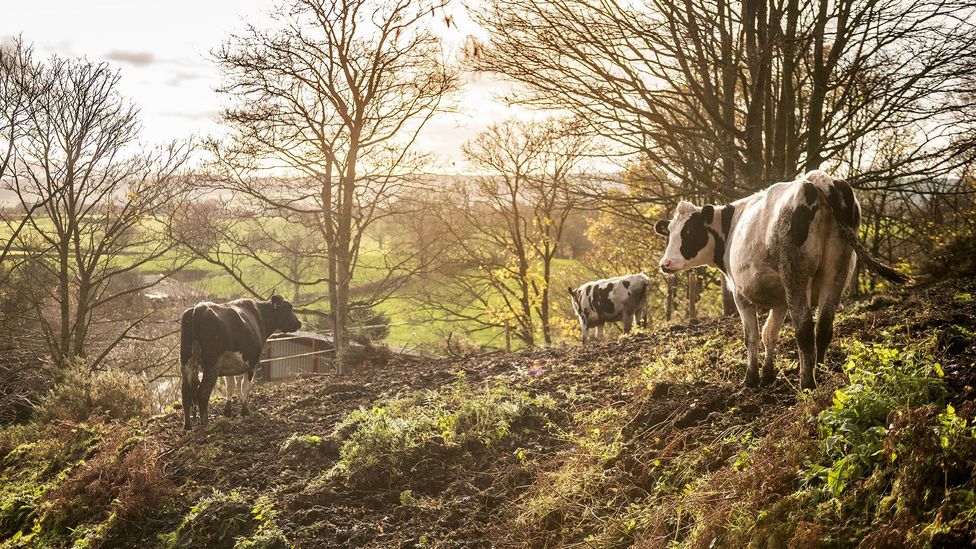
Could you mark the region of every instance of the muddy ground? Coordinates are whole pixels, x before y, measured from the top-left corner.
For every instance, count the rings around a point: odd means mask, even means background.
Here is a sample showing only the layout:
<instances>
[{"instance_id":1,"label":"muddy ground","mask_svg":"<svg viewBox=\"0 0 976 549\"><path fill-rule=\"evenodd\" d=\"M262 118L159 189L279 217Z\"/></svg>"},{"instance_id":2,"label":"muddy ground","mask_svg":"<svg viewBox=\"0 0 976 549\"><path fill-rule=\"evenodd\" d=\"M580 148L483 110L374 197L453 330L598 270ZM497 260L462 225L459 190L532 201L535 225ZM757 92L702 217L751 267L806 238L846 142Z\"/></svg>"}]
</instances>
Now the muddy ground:
<instances>
[{"instance_id":1,"label":"muddy ground","mask_svg":"<svg viewBox=\"0 0 976 549\"><path fill-rule=\"evenodd\" d=\"M275 386L260 386L253 394L252 415L217 418L210 426L183 433L180 410L150 420L145 432L157 444L164 473L179 487L183 507L163 510L151 524L134 525L126 539L112 541L121 546L158 546L157 534L175 530L187 508L212 488L270 497L279 511L278 521L289 542L300 547L405 547L438 544L469 547L519 545L525 541L512 536L513 506L533 484L532 474L559 466L556 457L568 451L567 433L579 428L575 420L589 411L611 408L623 410L628 420L622 431L624 450L609 467L619 468L626 480L618 489L636 499L653 488L653 461L696 448L700 441L715 441L721 434L746 429L754 436L762 436L774 421L797 404L795 353L789 326L783 331L779 367L784 368L773 385L759 389L741 389L744 355L738 319L727 318L661 328L585 347L572 346L415 363L392 363L386 367L342 376L322 375ZM459 371L469 383L501 384L552 397L561 411L550 425L525 425L517 444L532 456L533 468L521 463L513 448L464 447L449 455L432 451L433 466L417 466L418 473L398 485L374 485L369 478L348 482L324 476L339 458L339 442L334 429L351 411L424 389L445 388L457 382ZM924 286L851 304L837 322L835 336L879 340L885 329L924 330L950 324L976 326L976 307L957 298L962 293L976 294L976 283L969 281ZM947 334L941 344L946 352L945 372L956 401L969 400L976 382L976 352L970 342ZM695 356L700 369L657 380L647 370L666 353L669 357ZM821 384L836 383L844 356L835 344L829 356L828 370L817 373ZM284 442L295 435L321 435L323 443L309 450L281 451ZM405 490L414 496L404 502Z\"/></svg>"}]
</instances>

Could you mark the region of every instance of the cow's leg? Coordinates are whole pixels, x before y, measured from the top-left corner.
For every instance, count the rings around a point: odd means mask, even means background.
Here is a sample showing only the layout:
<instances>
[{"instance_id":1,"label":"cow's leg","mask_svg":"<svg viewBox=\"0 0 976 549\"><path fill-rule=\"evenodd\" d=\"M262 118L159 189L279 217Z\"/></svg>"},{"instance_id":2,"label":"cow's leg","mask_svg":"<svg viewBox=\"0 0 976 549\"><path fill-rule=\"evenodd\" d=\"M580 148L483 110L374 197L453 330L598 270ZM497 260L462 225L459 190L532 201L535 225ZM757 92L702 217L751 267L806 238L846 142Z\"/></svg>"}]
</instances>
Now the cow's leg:
<instances>
[{"instance_id":1,"label":"cow's leg","mask_svg":"<svg viewBox=\"0 0 976 549\"><path fill-rule=\"evenodd\" d=\"M201 421L201 425L207 425L209 421L208 411L209 403L209 399L218 378L218 364L205 364L203 368L203 377L198 388L197 399Z\"/></svg>"},{"instance_id":2,"label":"cow's leg","mask_svg":"<svg viewBox=\"0 0 976 549\"><path fill-rule=\"evenodd\" d=\"M787 283L787 299L795 330L795 337L798 349L800 368L800 386L804 389L813 389L815 384L814 371L816 362L815 331L812 310L809 303L808 290L810 279L808 278L800 282Z\"/></svg>"},{"instance_id":3,"label":"cow's leg","mask_svg":"<svg viewBox=\"0 0 976 549\"><path fill-rule=\"evenodd\" d=\"M769 314L764 326L762 334L762 339L765 349L765 359L762 371L761 385L767 385L773 382L776 376L775 363L775 354L779 333L785 318L788 308L784 306L770 310Z\"/></svg>"},{"instance_id":4,"label":"cow's leg","mask_svg":"<svg viewBox=\"0 0 976 549\"><path fill-rule=\"evenodd\" d=\"M759 329L757 311L756 306L743 296L737 293L734 297L735 303L742 322L745 342L747 350L748 365L743 383L744 387L757 387L759 383L759 362L758 355Z\"/></svg>"},{"instance_id":5,"label":"cow's leg","mask_svg":"<svg viewBox=\"0 0 976 549\"><path fill-rule=\"evenodd\" d=\"M828 308L819 308L816 324L816 360L815 362L818 366L824 362L826 352L832 340L833 332L833 323L835 314L836 306Z\"/></svg>"},{"instance_id":6,"label":"cow's leg","mask_svg":"<svg viewBox=\"0 0 976 549\"><path fill-rule=\"evenodd\" d=\"M604 336L604 324L602 323L596 327L596 337L598 341L602 341Z\"/></svg>"},{"instance_id":7,"label":"cow's leg","mask_svg":"<svg viewBox=\"0 0 976 549\"><path fill-rule=\"evenodd\" d=\"M627 313L625 312L623 316L623 329L624 333L629 333L632 328L634 318L634 314Z\"/></svg>"},{"instance_id":8,"label":"cow's leg","mask_svg":"<svg viewBox=\"0 0 976 549\"><path fill-rule=\"evenodd\" d=\"M232 400L237 389L236 376L231 375L227 376L223 376L225 384L226 394L226 399L223 412L223 415L228 417L232 415Z\"/></svg>"},{"instance_id":9,"label":"cow's leg","mask_svg":"<svg viewBox=\"0 0 976 549\"><path fill-rule=\"evenodd\" d=\"M192 426L192 417L196 400L198 381L198 374L196 368L188 364L181 365L181 392L184 417L184 430L190 430Z\"/></svg>"},{"instance_id":10,"label":"cow's leg","mask_svg":"<svg viewBox=\"0 0 976 549\"><path fill-rule=\"evenodd\" d=\"M826 352L832 340L833 332L833 323L836 309L839 304L845 288L848 284L852 263L852 252L847 252L838 255L835 259L836 263L829 271L825 270L825 276L821 283L819 295L818 311L816 325L816 365L824 362Z\"/></svg>"},{"instance_id":11,"label":"cow's leg","mask_svg":"<svg viewBox=\"0 0 976 549\"><path fill-rule=\"evenodd\" d=\"M245 372L243 376L242 387L242 403L241 414L245 416L250 414L249 405L249 398L252 382L252 378L254 374L253 368L250 372Z\"/></svg>"}]
</instances>

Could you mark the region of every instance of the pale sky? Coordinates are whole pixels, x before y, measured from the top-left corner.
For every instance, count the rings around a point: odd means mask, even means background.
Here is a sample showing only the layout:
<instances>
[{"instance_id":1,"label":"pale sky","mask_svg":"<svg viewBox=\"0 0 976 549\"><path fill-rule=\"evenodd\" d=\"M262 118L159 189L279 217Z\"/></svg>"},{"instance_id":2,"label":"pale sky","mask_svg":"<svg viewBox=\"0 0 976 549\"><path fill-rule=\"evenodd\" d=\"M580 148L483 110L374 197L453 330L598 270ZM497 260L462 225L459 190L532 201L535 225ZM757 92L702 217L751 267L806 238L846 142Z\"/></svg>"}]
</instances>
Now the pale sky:
<instances>
[{"instance_id":1,"label":"pale sky","mask_svg":"<svg viewBox=\"0 0 976 549\"><path fill-rule=\"evenodd\" d=\"M108 62L121 72L120 91L140 107L144 141L152 143L220 133L216 120L223 98L213 90L220 84L218 67L209 59L209 52L217 47L234 31L242 29L248 21L259 27L274 4L273 0L69 0L32 0L5 3L0 21L0 40L20 34L42 56L54 53ZM437 154L443 161L443 171L465 171L459 146L489 124L511 116L528 114L496 100L495 96L505 93L507 85L482 74L467 75L456 115L443 115L431 121L418 142L418 148ZM462 30L441 28L446 42L461 42L466 34L477 31L468 21L462 7L456 6L452 14Z\"/></svg>"}]
</instances>

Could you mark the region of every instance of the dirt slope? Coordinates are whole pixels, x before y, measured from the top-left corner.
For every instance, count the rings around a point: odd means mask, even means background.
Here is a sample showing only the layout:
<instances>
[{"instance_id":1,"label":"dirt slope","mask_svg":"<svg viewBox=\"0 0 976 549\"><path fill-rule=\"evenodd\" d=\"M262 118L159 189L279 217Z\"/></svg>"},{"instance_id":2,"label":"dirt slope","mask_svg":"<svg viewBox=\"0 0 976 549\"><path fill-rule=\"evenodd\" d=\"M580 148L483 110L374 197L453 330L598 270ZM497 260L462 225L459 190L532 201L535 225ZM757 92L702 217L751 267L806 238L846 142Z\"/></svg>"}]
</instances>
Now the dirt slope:
<instances>
[{"instance_id":1,"label":"dirt slope","mask_svg":"<svg viewBox=\"0 0 976 549\"><path fill-rule=\"evenodd\" d=\"M744 353L737 319L714 319L697 324L665 327L587 347L571 346L386 367L342 376L320 376L255 390L251 416L216 419L211 426L183 433L179 410L146 421L143 432L160 454L155 460L179 493L150 520L110 534L103 546L192 545L197 538L173 535L214 491L240 494L239 512L257 517L261 504L273 510L275 525L283 536L263 546L338 547L640 545L651 547L701 537L705 522L727 520L721 513L693 518L664 508L721 481L726 499L734 499L745 475L757 486L756 507L787 497L800 484L796 472L767 478L757 463L781 432L799 437L797 447L815 443L817 428L809 416L829 406L835 389L846 383L844 341L889 341L893 332L909 340L933 337L949 398L971 420L976 379L976 342L964 328L976 326L976 281L968 280L916 287L849 305L839 318L827 370L817 373L821 387L808 397L797 393L795 352L789 327L784 330L778 366L783 370L772 387L741 389ZM787 538L766 537L769 546L804 546L796 533L807 523L798 518ZM856 545L872 532L838 529L835 546ZM425 409L438 406L444 400L440 426L426 427ZM971 534L954 525L953 544L972 542ZM353 443L366 450L361 467L352 461ZM394 440L371 448L366 432ZM233 537L216 537L210 546L233 546ZM974 482L971 469L957 481L966 487ZM731 531L723 525L712 540L723 540ZM370 462L370 451L394 461ZM712 498L705 507L726 510ZM221 515L214 520L222 524L234 519ZM396 475L382 463L396 463Z\"/></svg>"},{"instance_id":2,"label":"dirt slope","mask_svg":"<svg viewBox=\"0 0 976 549\"><path fill-rule=\"evenodd\" d=\"M717 319L690 326L674 326L584 348L575 346L402 365L335 378L322 376L255 391L255 413L248 417L220 418L209 428L183 435L177 413L155 419L147 430L168 449L162 455L165 472L176 480L188 502L210 487L271 495L280 511L280 523L288 540L303 547L355 545L381 547L438 542L468 546L518 543L511 535L512 505L530 489L533 474L556 467L557 456L570 445L564 433L580 429L579 419L588 413L609 408L625 411L621 432L626 450L608 466L624 469L631 485L617 487L638 497L651 488L652 462L695 448L699 441L714 441L723 433L747 427L752 438L763 437L771 424L796 404L795 368L782 373L772 387L746 391L739 387L743 358L739 324L735 319ZM430 454L437 464L432 473L391 486L317 480L338 460L340 442L332 433L349 412L421 390L443 389L456 383L460 371L469 384L493 383L553 397L560 414L555 419L556 429L541 427L517 444L533 445L534 467L527 467L508 449L465 448L456 455ZM973 282L920 288L858 304L855 313L840 316L836 338L880 339L883 329L906 324L916 331L953 325L976 326L973 305L954 304L954 296L975 290ZM953 340L946 334L946 367L950 390L967 399L974 382L972 342ZM645 370L664 355L694 357L675 380L653 382ZM282 444L295 435L319 435L326 440L310 452L281 452ZM834 385L842 355L836 344L828 361L835 371L818 374L822 385ZM779 365L795 364L795 352L787 328ZM425 506L402 502L405 489L430 498Z\"/></svg>"}]
</instances>

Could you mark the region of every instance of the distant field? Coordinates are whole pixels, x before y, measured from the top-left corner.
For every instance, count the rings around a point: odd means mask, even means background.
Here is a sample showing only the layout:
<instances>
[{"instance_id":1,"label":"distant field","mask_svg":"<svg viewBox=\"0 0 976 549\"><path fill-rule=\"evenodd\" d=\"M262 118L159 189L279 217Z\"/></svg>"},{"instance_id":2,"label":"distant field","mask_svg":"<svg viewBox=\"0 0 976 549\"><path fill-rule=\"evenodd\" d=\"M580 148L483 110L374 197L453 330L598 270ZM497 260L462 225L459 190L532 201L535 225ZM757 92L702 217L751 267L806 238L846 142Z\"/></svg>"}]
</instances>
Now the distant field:
<instances>
[{"instance_id":1,"label":"distant field","mask_svg":"<svg viewBox=\"0 0 976 549\"><path fill-rule=\"evenodd\" d=\"M390 317L391 327L386 342L392 346L424 350L441 349L448 334L454 332L454 340L465 339L474 344L500 348L504 346L504 335L501 329L479 330L480 325L467 321L430 321L422 319L407 296L416 291L415 282L407 280L398 293L375 308ZM180 278L193 287L218 299L232 299L246 295L235 279L220 266L212 264L202 259L196 259L186 266ZM294 294L294 286L263 265L261 261L273 263L274 254L269 253L263 256L242 258L239 264L240 276L259 291L267 293L274 290L290 299ZM580 274L586 270L579 262L571 260L556 260L554 264L553 314L554 322L564 325L575 322L563 299L565 286L579 284L585 276ZM375 238L364 238L357 271L352 284L353 288L380 279L382 275L383 256L391 251L389 240L383 248ZM138 273L146 275L170 273L176 258L175 254L168 254L140 266ZM324 312L327 307L325 282L314 286L304 286L299 290L306 303L313 296L321 296L320 300L310 307ZM143 231L153 231L159 228L156 220L148 219L143 222ZM152 244L151 240L126 251L136 253L147 251ZM0 224L0 238L10 238L10 228ZM116 259L122 263L132 261L134 256L127 254ZM517 349L519 345L513 336L512 345ZM48 221L44 229L54 229ZM326 266L319 267L323 277ZM307 279L320 274L306 274Z\"/></svg>"},{"instance_id":2,"label":"distant field","mask_svg":"<svg viewBox=\"0 0 976 549\"><path fill-rule=\"evenodd\" d=\"M411 294L417 289L410 280L399 291L375 308L389 316L391 323L390 332L385 341L392 346L424 350L441 347L448 334L453 331L456 339L471 331L469 339L476 344L500 348L504 346L504 335L501 329L477 330L480 325L466 321L429 321L419 318L414 305L406 296ZM216 266L197 259L187 270L205 273L200 279L187 281L193 287L222 299L240 297L243 293L234 278ZM290 298L293 293L293 287L259 264L257 260L251 260L244 271L245 279L261 288L276 288L280 293ZM565 286L576 283L573 275L583 268L576 260L557 260L555 264L554 301L554 318L559 316ZM323 299L313 307L324 312L327 308L325 299L326 291L325 283L314 287L303 287L301 291L304 296L319 294ZM370 281L357 277L353 286ZM513 346L518 348L519 344L513 339ZM373 253L380 254L380 250L374 248ZM144 269L148 273L155 272L150 269ZM369 244L376 247L375 241Z\"/></svg>"}]
</instances>

